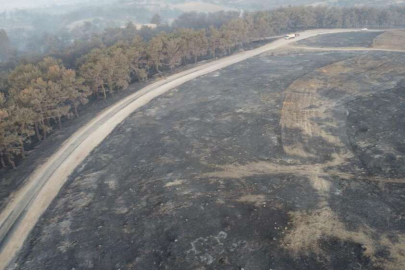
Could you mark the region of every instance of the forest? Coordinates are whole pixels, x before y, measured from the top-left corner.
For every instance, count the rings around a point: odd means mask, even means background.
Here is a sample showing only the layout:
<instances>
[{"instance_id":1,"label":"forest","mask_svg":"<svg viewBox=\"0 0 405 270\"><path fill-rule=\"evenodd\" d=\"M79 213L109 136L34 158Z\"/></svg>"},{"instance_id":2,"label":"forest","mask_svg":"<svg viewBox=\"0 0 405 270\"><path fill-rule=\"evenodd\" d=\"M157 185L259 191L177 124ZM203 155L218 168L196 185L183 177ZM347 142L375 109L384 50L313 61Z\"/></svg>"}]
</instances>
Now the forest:
<instances>
[{"instance_id":1,"label":"forest","mask_svg":"<svg viewBox=\"0 0 405 270\"><path fill-rule=\"evenodd\" d=\"M89 102L105 99L117 92L124 90L132 83L138 81L146 81L152 76L167 71L172 71L177 67L205 59L226 56L249 46L252 42L292 31L319 28L357 28L361 27L380 28L393 28L405 26L405 8L338 8L316 7L290 7L267 11L246 13L240 16L223 13L209 16L193 13L181 15L171 26L163 25L155 29L143 28L138 31L134 25L129 24L124 28L107 28L102 35L94 35L82 41L76 40L74 44L62 50L56 47L39 57L27 59L23 57L3 66L11 69L2 71L0 85L0 162L3 167L16 168L16 161L26 156L26 149L45 140L54 128L61 128L65 119L79 117L80 108ZM6 32L0 31L0 43L7 44ZM0 53L9 54L11 49L5 51Z\"/></svg>"}]
</instances>

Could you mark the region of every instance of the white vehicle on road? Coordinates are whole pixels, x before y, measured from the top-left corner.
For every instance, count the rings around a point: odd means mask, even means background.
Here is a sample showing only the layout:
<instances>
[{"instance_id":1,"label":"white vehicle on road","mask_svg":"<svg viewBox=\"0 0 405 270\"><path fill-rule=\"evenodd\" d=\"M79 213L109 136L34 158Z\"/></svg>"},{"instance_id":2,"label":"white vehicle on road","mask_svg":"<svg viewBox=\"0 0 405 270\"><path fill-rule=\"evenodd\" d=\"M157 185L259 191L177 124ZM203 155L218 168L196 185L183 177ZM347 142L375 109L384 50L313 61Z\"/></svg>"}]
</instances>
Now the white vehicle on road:
<instances>
[{"instance_id":1,"label":"white vehicle on road","mask_svg":"<svg viewBox=\"0 0 405 270\"><path fill-rule=\"evenodd\" d=\"M299 34L287 34L286 36L285 34L285 39L288 40L293 39L300 36Z\"/></svg>"}]
</instances>

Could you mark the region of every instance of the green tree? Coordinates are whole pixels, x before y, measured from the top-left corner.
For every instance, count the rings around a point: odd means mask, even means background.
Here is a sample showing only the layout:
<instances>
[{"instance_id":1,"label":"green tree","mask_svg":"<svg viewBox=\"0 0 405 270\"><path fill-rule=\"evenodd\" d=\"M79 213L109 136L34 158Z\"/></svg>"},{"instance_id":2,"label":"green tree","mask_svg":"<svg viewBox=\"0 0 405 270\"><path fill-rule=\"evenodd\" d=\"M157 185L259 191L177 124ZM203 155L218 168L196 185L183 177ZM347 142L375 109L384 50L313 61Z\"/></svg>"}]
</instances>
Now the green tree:
<instances>
[{"instance_id":1,"label":"green tree","mask_svg":"<svg viewBox=\"0 0 405 270\"><path fill-rule=\"evenodd\" d=\"M182 45L181 38L176 37L172 36L165 36L163 40L164 51L163 51L166 64L170 69L171 70L177 66L181 64L182 57L181 52Z\"/></svg>"},{"instance_id":2,"label":"green tree","mask_svg":"<svg viewBox=\"0 0 405 270\"><path fill-rule=\"evenodd\" d=\"M222 39L222 37L221 32L214 27L212 26L210 26L208 33L209 33L208 42L208 49L213 58L216 58L216 53L218 49L219 48L221 47Z\"/></svg>"},{"instance_id":3,"label":"green tree","mask_svg":"<svg viewBox=\"0 0 405 270\"><path fill-rule=\"evenodd\" d=\"M4 29L0 29L0 61L4 61L8 60L12 50L11 42L10 41L6 31Z\"/></svg>"},{"instance_id":4,"label":"green tree","mask_svg":"<svg viewBox=\"0 0 405 270\"><path fill-rule=\"evenodd\" d=\"M129 45L129 47L126 52L129 62L130 71L141 81L147 81L148 77L149 66L148 64L146 50L146 44L140 36L136 36Z\"/></svg>"},{"instance_id":5,"label":"green tree","mask_svg":"<svg viewBox=\"0 0 405 270\"><path fill-rule=\"evenodd\" d=\"M25 158L24 143L29 141L29 137L33 135L31 123L33 117L30 111L25 109L20 109L13 105L8 104L3 94L0 94L0 162L3 167L6 167L4 158L6 158L8 164L10 164L15 170L16 166L14 161L13 161L16 156L20 155Z\"/></svg>"},{"instance_id":6,"label":"green tree","mask_svg":"<svg viewBox=\"0 0 405 270\"><path fill-rule=\"evenodd\" d=\"M88 103L88 97L91 93L89 87L85 86L83 78L78 78L74 70L67 69L60 65L53 65L48 68L44 77L51 81L55 84L60 88L59 92L55 92L55 95L60 95L58 102L64 103L65 102L73 108L74 114L78 117L79 115L77 110L79 105L84 105Z\"/></svg>"},{"instance_id":7,"label":"green tree","mask_svg":"<svg viewBox=\"0 0 405 270\"><path fill-rule=\"evenodd\" d=\"M76 76L76 71L68 69L70 70L62 70L62 79L60 82L64 95L66 95L66 99L72 107L75 115L79 118L78 107L81 105L85 105L89 102L88 98L91 94L90 88L84 85L84 79Z\"/></svg>"},{"instance_id":8,"label":"green tree","mask_svg":"<svg viewBox=\"0 0 405 270\"><path fill-rule=\"evenodd\" d=\"M8 82L10 86L10 93L16 95L21 91L27 88L31 85L32 81L34 81L42 76L41 71L38 67L32 64L28 64L26 65L21 65L16 68L16 69L12 71L8 77Z\"/></svg>"},{"instance_id":9,"label":"green tree","mask_svg":"<svg viewBox=\"0 0 405 270\"><path fill-rule=\"evenodd\" d=\"M83 59L83 63L80 68L80 75L84 78L86 86L90 87L92 92L99 96L101 89L104 99L108 96L107 95L106 90L104 86L105 82L104 83L105 78L104 74L104 65L102 64L102 60L105 56L104 52L100 49L95 49Z\"/></svg>"},{"instance_id":10,"label":"green tree","mask_svg":"<svg viewBox=\"0 0 405 270\"><path fill-rule=\"evenodd\" d=\"M124 38L126 41L130 41L134 39L136 36L138 32L136 26L131 22L129 22L124 29L123 34Z\"/></svg>"},{"instance_id":11,"label":"green tree","mask_svg":"<svg viewBox=\"0 0 405 270\"><path fill-rule=\"evenodd\" d=\"M190 53L194 59L194 62L197 63L199 57L206 55L207 55L208 49L208 41L206 33L205 29L198 31L193 31L192 36L192 38L189 45L190 51Z\"/></svg>"},{"instance_id":12,"label":"green tree","mask_svg":"<svg viewBox=\"0 0 405 270\"><path fill-rule=\"evenodd\" d=\"M161 34L151 39L153 40L149 42L147 49L148 58L152 66L155 67L156 71L160 74L161 73L160 68L162 66L162 62L164 59L164 52L163 35Z\"/></svg>"},{"instance_id":13,"label":"green tree","mask_svg":"<svg viewBox=\"0 0 405 270\"><path fill-rule=\"evenodd\" d=\"M161 16L159 14L155 14L152 18L150 22L152 24L161 25L162 21Z\"/></svg>"},{"instance_id":14,"label":"green tree","mask_svg":"<svg viewBox=\"0 0 405 270\"><path fill-rule=\"evenodd\" d=\"M24 143L31 143L31 136L35 135L33 128L34 118L31 110L27 108L20 108L14 105L8 107L8 113L10 117L9 121L12 123L12 128L10 132L17 135L16 140L16 147L19 148L19 152L24 159L25 155Z\"/></svg>"},{"instance_id":15,"label":"green tree","mask_svg":"<svg viewBox=\"0 0 405 270\"><path fill-rule=\"evenodd\" d=\"M40 141L47 138L47 135L52 129L49 123L49 118L52 114L54 106L50 106L50 100L53 98L52 91L48 91L49 84L39 77L30 87L23 90L16 98L17 104L21 107L27 108L31 110L34 118L34 125L37 138ZM40 130L42 130L42 135L40 134Z\"/></svg>"}]
</instances>

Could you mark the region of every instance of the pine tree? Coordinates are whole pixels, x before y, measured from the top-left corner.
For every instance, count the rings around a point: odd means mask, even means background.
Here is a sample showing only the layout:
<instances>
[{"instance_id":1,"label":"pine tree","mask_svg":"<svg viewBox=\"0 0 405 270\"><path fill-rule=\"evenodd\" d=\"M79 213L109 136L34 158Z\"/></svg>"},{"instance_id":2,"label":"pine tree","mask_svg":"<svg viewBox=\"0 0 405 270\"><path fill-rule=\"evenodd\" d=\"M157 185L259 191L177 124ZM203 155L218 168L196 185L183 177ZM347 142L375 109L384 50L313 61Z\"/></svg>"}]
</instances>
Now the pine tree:
<instances>
[{"instance_id":1,"label":"pine tree","mask_svg":"<svg viewBox=\"0 0 405 270\"><path fill-rule=\"evenodd\" d=\"M163 35L158 35L151 40L148 45L147 52L149 60L153 66L159 74L161 73L160 68L162 64L163 58L164 60L163 51Z\"/></svg>"},{"instance_id":2,"label":"pine tree","mask_svg":"<svg viewBox=\"0 0 405 270\"><path fill-rule=\"evenodd\" d=\"M149 65L148 64L146 52L146 45L142 38L140 36L136 36L129 45L129 47L127 51L126 50L126 54L129 60L129 64L130 70L140 81L146 81L148 78Z\"/></svg>"},{"instance_id":3,"label":"pine tree","mask_svg":"<svg viewBox=\"0 0 405 270\"><path fill-rule=\"evenodd\" d=\"M211 26L210 25L209 32L209 36L208 40L209 46L208 46L210 54L211 54L213 58L216 58L216 52L219 47L220 49L221 43L221 33L215 27Z\"/></svg>"},{"instance_id":4,"label":"pine tree","mask_svg":"<svg viewBox=\"0 0 405 270\"><path fill-rule=\"evenodd\" d=\"M70 104L73 109L75 116L79 118L78 106L85 105L89 102L88 98L91 94L90 88L84 85L84 78L77 78L75 70L62 70L62 79L60 82L63 92Z\"/></svg>"},{"instance_id":5,"label":"pine tree","mask_svg":"<svg viewBox=\"0 0 405 270\"><path fill-rule=\"evenodd\" d=\"M155 14L152 18L150 22L152 24L161 25L162 22L161 17L159 14Z\"/></svg>"},{"instance_id":6,"label":"pine tree","mask_svg":"<svg viewBox=\"0 0 405 270\"><path fill-rule=\"evenodd\" d=\"M17 67L14 71L12 71L8 77L8 82L10 86L10 94L15 95L17 95L22 91L27 88L31 86L32 81L36 80L42 76L41 70L36 66L32 64L29 64L25 65L21 65Z\"/></svg>"},{"instance_id":7,"label":"pine tree","mask_svg":"<svg viewBox=\"0 0 405 270\"><path fill-rule=\"evenodd\" d=\"M4 61L8 60L10 55L12 51L12 46L6 31L4 29L0 29L0 61Z\"/></svg>"},{"instance_id":8,"label":"pine tree","mask_svg":"<svg viewBox=\"0 0 405 270\"><path fill-rule=\"evenodd\" d=\"M199 57L206 55L208 51L208 40L206 36L206 32L205 30L201 30L199 31L193 31L189 34L191 34L191 39L189 43L189 53L194 59L194 63L196 63Z\"/></svg>"},{"instance_id":9,"label":"pine tree","mask_svg":"<svg viewBox=\"0 0 405 270\"><path fill-rule=\"evenodd\" d=\"M181 54L181 39L176 37L170 36L165 36L163 39L163 50L165 61L167 66L172 70L177 66L181 64L182 55Z\"/></svg>"},{"instance_id":10,"label":"pine tree","mask_svg":"<svg viewBox=\"0 0 405 270\"><path fill-rule=\"evenodd\" d=\"M101 60L105 57L103 51L100 49L95 49L81 61L85 62L80 66L80 75L84 78L86 86L90 87L92 92L99 96L100 91L101 89L104 99L107 97L106 92L104 85L104 78L103 74L104 70Z\"/></svg>"},{"instance_id":11,"label":"pine tree","mask_svg":"<svg viewBox=\"0 0 405 270\"><path fill-rule=\"evenodd\" d=\"M130 79L130 66L128 57L125 54L121 44L117 44L116 46L109 48L107 53L109 61L107 63L109 64L105 68L111 72L107 73L112 75L108 79L110 92L114 92L116 90L121 90L126 89L129 85Z\"/></svg>"},{"instance_id":12,"label":"pine tree","mask_svg":"<svg viewBox=\"0 0 405 270\"><path fill-rule=\"evenodd\" d=\"M13 106L10 107L6 101L3 94L0 94L0 162L3 167L7 166L6 165L4 158L8 161L6 162L11 165L14 170L16 167L15 162L13 161L16 156L20 155L25 156L24 147L24 140L31 135L28 128L21 126L25 123L25 119L23 119L17 115L18 110Z\"/></svg>"}]
</instances>

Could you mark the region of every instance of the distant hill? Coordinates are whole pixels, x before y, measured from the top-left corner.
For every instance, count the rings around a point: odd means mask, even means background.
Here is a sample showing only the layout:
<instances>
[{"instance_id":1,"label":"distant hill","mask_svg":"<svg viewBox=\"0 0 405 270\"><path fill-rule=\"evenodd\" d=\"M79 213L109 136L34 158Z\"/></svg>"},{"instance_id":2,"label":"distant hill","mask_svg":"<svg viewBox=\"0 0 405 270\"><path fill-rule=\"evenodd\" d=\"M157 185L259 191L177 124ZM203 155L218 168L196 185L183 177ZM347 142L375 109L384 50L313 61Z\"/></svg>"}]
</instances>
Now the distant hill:
<instances>
[{"instance_id":1,"label":"distant hill","mask_svg":"<svg viewBox=\"0 0 405 270\"><path fill-rule=\"evenodd\" d=\"M397 5L405 4L405 0L202 0L202 1L226 6L242 8L261 9L265 8L266 9L292 5L311 5L315 6L319 5L336 6L362 6L366 5L371 6L378 6Z\"/></svg>"},{"instance_id":2,"label":"distant hill","mask_svg":"<svg viewBox=\"0 0 405 270\"><path fill-rule=\"evenodd\" d=\"M316 6L337 6L341 7L363 6L367 5L370 6L405 5L405 0L197 0L193 1L179 0L120 0L121 3L131 3L146 6L151 6L156 7L161 10L165 8L176 9L183 11L211 12L220 10L239 9L259 10L266 9L271 9L279 7L295 5Z\"/></svg>"}]
</instances>

